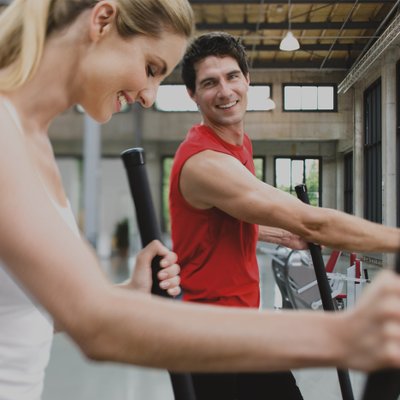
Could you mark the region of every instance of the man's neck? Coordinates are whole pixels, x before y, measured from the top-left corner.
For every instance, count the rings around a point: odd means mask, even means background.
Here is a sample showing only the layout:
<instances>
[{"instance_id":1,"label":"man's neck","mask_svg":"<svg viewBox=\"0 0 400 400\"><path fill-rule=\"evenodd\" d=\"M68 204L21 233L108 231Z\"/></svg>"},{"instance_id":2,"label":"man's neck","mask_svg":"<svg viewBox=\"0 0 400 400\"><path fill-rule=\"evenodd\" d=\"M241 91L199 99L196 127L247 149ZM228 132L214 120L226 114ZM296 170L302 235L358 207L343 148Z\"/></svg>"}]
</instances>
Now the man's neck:
<instances>
[{"instance_id":1,"label":"man's neck","mask_svg":"<svg viewBox=\"0 0 400 400\"><path fill-rule=\"evenodd\" d=\"M243 143L244 133L244 129L243 124L232 126L234 125L226 126L218 126L209 123L203 122L202 124L209 128L224 141L230 144L235 145L241 146Z\"/></svg>"}]
</instances>

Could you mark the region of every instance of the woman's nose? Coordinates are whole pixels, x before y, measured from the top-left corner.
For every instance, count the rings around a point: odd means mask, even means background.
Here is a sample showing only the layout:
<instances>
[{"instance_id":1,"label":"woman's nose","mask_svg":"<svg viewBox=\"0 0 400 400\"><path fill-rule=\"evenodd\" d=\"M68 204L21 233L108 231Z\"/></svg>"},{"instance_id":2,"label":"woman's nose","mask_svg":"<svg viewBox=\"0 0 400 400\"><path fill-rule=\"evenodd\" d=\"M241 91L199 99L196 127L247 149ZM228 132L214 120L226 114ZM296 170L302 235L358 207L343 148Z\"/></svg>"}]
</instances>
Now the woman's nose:
<instances>
[{"instance_id":1,"label":"woman's nose","mask_svg":"<svg viewBox=\"0 0 400 400\"><path fill-rule=\"evenodd\" d=\"M157 86L153 86L145 89L139 92L138 97L137 99L143 107L147 108L151 107L154 103L155 102L158 88L158 84Z\"/></svg>"}]
</instances>

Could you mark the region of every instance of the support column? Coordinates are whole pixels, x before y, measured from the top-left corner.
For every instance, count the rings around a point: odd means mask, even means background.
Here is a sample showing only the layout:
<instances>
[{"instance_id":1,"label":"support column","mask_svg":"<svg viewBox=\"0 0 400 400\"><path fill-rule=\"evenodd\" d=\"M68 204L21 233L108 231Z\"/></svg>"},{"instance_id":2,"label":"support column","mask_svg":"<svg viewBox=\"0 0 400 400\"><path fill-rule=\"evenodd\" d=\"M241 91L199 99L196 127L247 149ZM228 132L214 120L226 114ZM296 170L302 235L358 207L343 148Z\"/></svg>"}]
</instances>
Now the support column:
<instances>
[{"instance_id":1,"label":"support column","mask_svg":"<svg viewBox=\"0 0 400 400\"><path fill-rule=\"evenodd\" d=\"M101 129L99 124L86 114L84 116L84 131L83 154L83 198L84 220L84 234L88 241L96 248L97 247L98 231L99 205L99 174L101 155Z\"/></svg>"},{"instance_id":2,"label":"support column","mask_svg":"<svg viewBox=\"0 0 400 400\"><path fill-rule=\"evenodd\" d=\"M335 208L339 210L344 210L344 160L343 153L339 152L337 152L336 161L336 203ZM335 147L338 148L338 146Z\"/></svg>"},{"instance_id":3,"label":"support column","mask_svg":"<svg viewBox=\"0 0 400 400\"><path fill-rule=\"evenodd\" d=\"M364 186L363 182L364 178L364 165L363 142L363 93L359 88L355 88L354 93L354 126L353 149L354 147L353 156L353 212L355 216L364 217Z\"/></svg>"},{"instance_id":4,"label":"support column","mask_svg":"<svg viewBox=\"0 0 400 400\"><path fill-rule=\"evenodd\" d=\"M396 65L391 55L388 54L382 67L382 157L383 163L382 167L383 191L382 195L383 203L383 211L382 209L383 222L385 225L396 226L396 87L393 82L396 82Z\"/></svg>"},{"instance_id":5,"label":"support column","mask_svg":"<svg viewBox=\"0 0 400 400\"><path fill-rule=\"evenodd\" d=\"M396 84L396 62L393 56L393 53L389 52L384 60L381 73L382 77L382 135L382 192L382 214L383 224L390 226L396 226L396 170ZM384 265L394 266L394 255L384 254L383 261Z\"/></svg>"},{"instance_id":6,"label":"support column","mask_svg":"<svg viewBox=\"0 0 400 400\"><path fill-rule=\"evenodd\" d=\"M136 103L132 104L133 117L134 137L134 147L142 147L143 135L143 108L140 104L136 102Z\"/></svg>"}]
</instances>

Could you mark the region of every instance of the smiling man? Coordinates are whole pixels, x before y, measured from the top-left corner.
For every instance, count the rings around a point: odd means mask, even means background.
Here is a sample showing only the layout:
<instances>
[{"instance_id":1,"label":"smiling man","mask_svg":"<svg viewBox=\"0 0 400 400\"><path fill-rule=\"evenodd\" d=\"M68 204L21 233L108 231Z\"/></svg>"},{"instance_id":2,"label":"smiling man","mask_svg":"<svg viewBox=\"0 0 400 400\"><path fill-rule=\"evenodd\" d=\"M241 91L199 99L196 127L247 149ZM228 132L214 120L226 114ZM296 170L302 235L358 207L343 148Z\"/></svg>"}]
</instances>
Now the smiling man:
<instances>
[{"instance_id":1,"label":"smiling man","mask_svg":"<svg viewBox=\"0 0 400 400\"><path fill-rule=\"evenodd\" d=\"M245 50L239 42L227 34L218 33L204 35L196 40L185 55L182 74L190 96L197 104L203 118L203 123L193 127L176 154L171 177L170 201L172 224L172 238L182 266L182 279L185 300L230 306L258 307L260 298L259 287L259 275L256 254L256 245L259 233L257 225L237 219L235 213L231 216L227 210L234 210L236 200L232 192L223 190L224 182L230 185L231 178L225 174L223 165L232 159L252 177L254 173L251 142L244 132L243 119L246 111L249 76ZM197 400L226 400L267 398L298 399L302 398L291 372L261 374L192 374ZM277 236L274 241L297 247L298 237L280 229L269 229L265 236ZM196 176L205 167L206 175ZM204 186L204 179L215 182ZM205 197L203 191L209 192Z\"/></svg>"},{"instance_id":2,"label":"smiling man","mask_svg":"<svg viewBox=\"0 0 400 400\"><path fill-rule=\"evenodd\" d=\"M306 248L306 242L319 243L331 248L363 252L396 252L400 241L400 230L370 222L335 210L306 205L294 197L255 178L251 142L244 129L244 121L247 105L247 94L250 81L246 53L239 41L226 33L210 33L196 38L187 50L182 63L182 77L190 96L197 104L202 117L202 123L192 127L176 153L171 175L170 204L173 250L177 253L181 267L181 279L184 300L217 305L258 308L260 299L259 276L256 254L256 242L260 240L278 243L293 248ZM291 372L272 374L248 374L192 375L198 400L221 400L302 399ZM308 327L299 326L292 334L297 335Z\"/></svg>"}]
</instances>

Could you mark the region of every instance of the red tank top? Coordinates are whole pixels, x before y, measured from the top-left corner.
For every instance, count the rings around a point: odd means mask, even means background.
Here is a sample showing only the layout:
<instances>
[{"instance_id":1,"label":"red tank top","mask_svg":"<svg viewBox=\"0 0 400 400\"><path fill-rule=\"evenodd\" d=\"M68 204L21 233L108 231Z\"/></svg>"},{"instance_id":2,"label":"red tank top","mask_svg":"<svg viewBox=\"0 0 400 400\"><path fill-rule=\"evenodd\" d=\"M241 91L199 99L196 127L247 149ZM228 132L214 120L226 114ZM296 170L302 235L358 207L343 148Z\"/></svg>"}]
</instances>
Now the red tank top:
<instances>
[{"instance_id":1,"label":"red tank top","mask_svg":"<svg viewBox=\"0 0 400 400\"><path fill-rule=\"evenodd\" d=\"M195 125L189 132L186 138L179 147L175 155L171 173L170 190L170 197L171 229L173 249L177 254L181 268L181 278L184 300L202 302L223 305L249 307L258 307L260 298L259 289L259 274L256 253L256 245L258 237L258 226L237 220L224 212L216 208L204 210L194 208L185 201L179 189L179 179L182 167L191 156L206 150L210 150L224 153L236 158L250 171L254 174L254 167L251 142L247 135L244 136L244 142L242 146L232 145L219 138L211 129L203 125Z\"/></svg>"}]
</instances>

